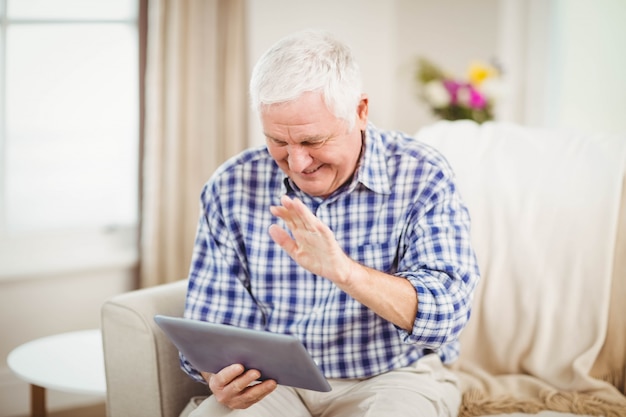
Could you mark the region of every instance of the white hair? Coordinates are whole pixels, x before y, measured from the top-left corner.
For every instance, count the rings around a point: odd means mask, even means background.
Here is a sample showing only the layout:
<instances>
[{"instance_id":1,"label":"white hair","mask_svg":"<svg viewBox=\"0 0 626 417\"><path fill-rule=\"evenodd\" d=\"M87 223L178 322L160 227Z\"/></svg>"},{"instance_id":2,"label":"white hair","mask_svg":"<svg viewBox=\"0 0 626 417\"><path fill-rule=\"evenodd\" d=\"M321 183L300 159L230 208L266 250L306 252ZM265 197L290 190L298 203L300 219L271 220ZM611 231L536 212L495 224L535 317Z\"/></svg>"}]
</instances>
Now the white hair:
<instances>
[{"instance_id":1,"label":"white hair","mask_svg":"<svg viewBox=\"0 0 626 417\"><path fill-rule=\"evenodd\" d=\"M348 46L326 32L311 30L307 30L292 34L278 41L260 58L253 70L250 82L250 93L252 108L260 113L264 106L292 101L307 92L321 92L328 110L337 117L346 121L349 129L353 128L357 114L357 107L361 99L362 85L360 70Z\"/></svg>"}]
</instances>

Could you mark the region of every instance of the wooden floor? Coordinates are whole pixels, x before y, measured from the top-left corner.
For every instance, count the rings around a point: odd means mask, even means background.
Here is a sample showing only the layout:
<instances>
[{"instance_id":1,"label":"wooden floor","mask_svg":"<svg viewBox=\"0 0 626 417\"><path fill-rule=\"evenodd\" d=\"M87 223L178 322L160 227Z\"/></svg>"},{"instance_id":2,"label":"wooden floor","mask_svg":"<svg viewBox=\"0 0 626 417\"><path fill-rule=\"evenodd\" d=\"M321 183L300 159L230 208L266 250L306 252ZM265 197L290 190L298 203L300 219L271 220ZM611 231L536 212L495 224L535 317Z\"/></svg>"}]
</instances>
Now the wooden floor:
<instances>
[{"instance_id":1,"label":"wooden floor","mask_svg":"<svg viewBox=\"0 0 626 417\"><path fill-rule=\"evenodd\" d=\"M106 417L106 411L104 403L100 404L84 407L48 413L48 417Z\"/></svg>"}]
</instances>

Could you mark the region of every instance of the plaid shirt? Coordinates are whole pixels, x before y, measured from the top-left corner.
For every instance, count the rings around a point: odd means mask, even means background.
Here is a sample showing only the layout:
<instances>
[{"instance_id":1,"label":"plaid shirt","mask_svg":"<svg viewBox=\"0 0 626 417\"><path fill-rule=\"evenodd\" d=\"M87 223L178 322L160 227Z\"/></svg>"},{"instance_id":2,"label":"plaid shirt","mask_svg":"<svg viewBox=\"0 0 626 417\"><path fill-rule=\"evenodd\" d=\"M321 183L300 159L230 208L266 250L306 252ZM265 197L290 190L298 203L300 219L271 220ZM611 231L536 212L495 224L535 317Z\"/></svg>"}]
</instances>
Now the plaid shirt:
<instances>
[{"instance_id":1,"label":"plaid shirt","mask_svg":"<svg viewBox=\"0 0 626 417\"><path fill-rule=\"evenodd\" d=\"M446 364L458 358L458 336L469 318L472 295L479 278L477 263L470 242L468 213L457 192L451 167L437 151L401 133L380 131L370 124L365 134L365 149L354 179L324 199L306 195L280 170L264 146L245 151L220 167L204 187L201 196L202 208L190 271L185 313L188 318L295 335L302 341L327 378L353 378L368 377L411 364L427 353L436 352ZM300 267L269 237L268 228L273 223L284 224L269 212L270 205L279 205L282 194L299 198L332 230L339 244L351 258L374 269L405 278L413 284L418 298L418 311L411 334L385 320L338 288L331 282ZM192 378L202 379L181 354L181 366Z\"/></svg>"}]
</instances>

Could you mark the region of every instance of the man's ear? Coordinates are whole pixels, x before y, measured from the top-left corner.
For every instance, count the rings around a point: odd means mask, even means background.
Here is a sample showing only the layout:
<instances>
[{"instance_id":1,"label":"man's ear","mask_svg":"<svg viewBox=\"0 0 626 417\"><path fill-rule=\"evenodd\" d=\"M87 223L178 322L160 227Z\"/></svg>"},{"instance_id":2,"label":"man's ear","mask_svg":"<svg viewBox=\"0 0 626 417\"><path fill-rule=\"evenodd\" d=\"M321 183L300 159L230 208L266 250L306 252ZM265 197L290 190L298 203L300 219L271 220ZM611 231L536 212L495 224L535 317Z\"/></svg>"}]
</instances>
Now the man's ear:
<instances>
[{"instance_id":1,"label":"man's ear","mask_svg":"<svg viewBox=\"0 0 626 417\"><path fill-rule=\"evenodd\" d=\"M362 94L359 103L357 107L357 127L361 130L365 130L367 125L368 117L368 109L369 111L368 102L368 97L366 94Z\"/></svg>"}]
</instances>

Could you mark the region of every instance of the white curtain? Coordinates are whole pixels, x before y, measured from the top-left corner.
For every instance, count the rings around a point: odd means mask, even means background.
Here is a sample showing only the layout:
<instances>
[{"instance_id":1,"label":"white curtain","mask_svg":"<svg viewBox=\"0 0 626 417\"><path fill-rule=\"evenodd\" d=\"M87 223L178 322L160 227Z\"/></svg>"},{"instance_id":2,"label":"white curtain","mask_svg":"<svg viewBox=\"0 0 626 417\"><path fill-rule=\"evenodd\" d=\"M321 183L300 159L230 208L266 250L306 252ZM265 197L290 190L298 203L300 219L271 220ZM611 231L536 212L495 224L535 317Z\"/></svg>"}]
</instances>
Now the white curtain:
<instances>
[{"instance_id":1,"label":"white curtain","mask_svg":"<svg viewBox=\"0 0 626 417\"><path fill-rule=\"evenodd\" d=\"M222 162L247 146L247 76L245 58L245 25L244 0L149 0L145 97L146 108L143 154L140 268L140 287L146 287L185 278L189 268L199 210L199 197L202 185Z\"/></svg>"}]
</instances>

